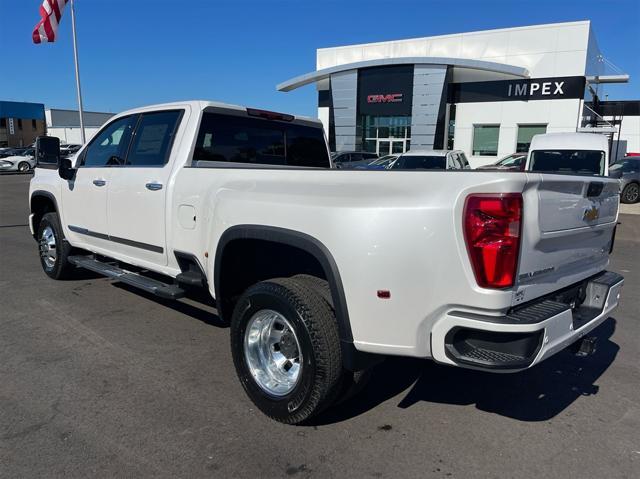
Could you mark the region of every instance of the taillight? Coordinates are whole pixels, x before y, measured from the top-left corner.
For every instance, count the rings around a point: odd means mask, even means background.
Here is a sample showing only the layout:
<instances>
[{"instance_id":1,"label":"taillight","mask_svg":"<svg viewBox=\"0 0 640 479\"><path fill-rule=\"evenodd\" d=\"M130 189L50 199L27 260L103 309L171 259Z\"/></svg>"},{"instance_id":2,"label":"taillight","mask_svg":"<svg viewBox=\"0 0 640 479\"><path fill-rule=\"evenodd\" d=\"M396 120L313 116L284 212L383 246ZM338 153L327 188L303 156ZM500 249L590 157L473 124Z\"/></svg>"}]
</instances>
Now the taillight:
<instances>
[{"instance_id":1,"label":"taillight","mask_svg":"<svg viewBox=\"0 0 640 479\"><path fill-rule=\"evenodd\" d=\"M464 212L464 234L468 252L476 280L479 286L486 288L505 288L513 286L517 270L520 240L522 209L522 195L518 193L497 193L493 194L472 194L467 197Z\"/></svg>"}]
</instances>

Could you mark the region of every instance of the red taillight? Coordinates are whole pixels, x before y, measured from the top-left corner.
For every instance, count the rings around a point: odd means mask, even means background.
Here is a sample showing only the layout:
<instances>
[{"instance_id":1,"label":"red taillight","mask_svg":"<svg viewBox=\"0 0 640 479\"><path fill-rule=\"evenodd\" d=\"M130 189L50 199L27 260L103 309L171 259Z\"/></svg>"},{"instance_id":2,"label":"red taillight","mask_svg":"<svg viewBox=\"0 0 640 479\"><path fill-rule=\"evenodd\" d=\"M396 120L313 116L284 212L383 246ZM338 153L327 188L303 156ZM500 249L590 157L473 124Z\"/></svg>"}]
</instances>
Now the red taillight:
<instances>
[{"instance_id":1,"label":"red taillight","mask_svg":"<svg viewBox=\"0 0 640 479\"><path fill-rule=\"evenodd\" d=\"M522 195L518 193L472 194L466 198L464 214L464 231L467 248L475 276L478 285L485 288L504 288L513 286L515 279L518 261L520 239L522 208Z\"/></svg>"}]
</instances>

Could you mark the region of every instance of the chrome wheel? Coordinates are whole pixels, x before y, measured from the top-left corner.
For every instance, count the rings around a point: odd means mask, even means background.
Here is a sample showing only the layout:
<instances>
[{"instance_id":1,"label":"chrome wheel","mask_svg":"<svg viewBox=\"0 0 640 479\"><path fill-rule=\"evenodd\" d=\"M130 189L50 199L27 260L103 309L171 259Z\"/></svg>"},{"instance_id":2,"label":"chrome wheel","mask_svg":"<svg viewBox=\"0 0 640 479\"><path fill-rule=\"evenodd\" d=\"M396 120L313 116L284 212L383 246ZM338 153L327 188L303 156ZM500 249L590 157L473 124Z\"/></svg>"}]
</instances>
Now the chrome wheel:
<instances>
[{"instance_id":1,"label":"chrome wheel","mask_svg":"<svg viewBox=\"0 0 640 479\"><path fill-rule=\"evenodd\" d=\"M55 265L57 257L56 240L54 232L51 226L46 226L42 231L39 241L39 245L40 255L47 268L53 268Z\"/></svg>"},{"instance_id":2,"label":"chrome wheel","mask_svg":"<svg viewBox=\"0 0 640 479\"><path fill-rule=\"evenodd\" d=\"M22 162L18 165L18 169L20 172L24 172L29 171L30 167L30 164L26 162Z\"/></svg>"},{"instance_id":3,"label":"chrome wheel","mask_svg":"<svg viewBox=\"0 0 640 479\"><path fill-rule=\"evenodd\" d=\"M624 190L624 198L627 203L634 203L638 201L640 194L640 186L634 183L630 183Z\"/></svg>"},{"instance_id":4,"label":"chrome wheel","mask_svg":"<svg viewBox=\"0 0 640 479\"><path fill-rule=\"evenodd\" d=\"M290 393L295 387L300 379L303 361L300 345L294 329L289 321L281 314L272 310L260 310L252 316L248 322L244 339L244 354L246 363L251 374L259 386L267 393L274 396L284 396Z\"/></svg>"}]
</instances>

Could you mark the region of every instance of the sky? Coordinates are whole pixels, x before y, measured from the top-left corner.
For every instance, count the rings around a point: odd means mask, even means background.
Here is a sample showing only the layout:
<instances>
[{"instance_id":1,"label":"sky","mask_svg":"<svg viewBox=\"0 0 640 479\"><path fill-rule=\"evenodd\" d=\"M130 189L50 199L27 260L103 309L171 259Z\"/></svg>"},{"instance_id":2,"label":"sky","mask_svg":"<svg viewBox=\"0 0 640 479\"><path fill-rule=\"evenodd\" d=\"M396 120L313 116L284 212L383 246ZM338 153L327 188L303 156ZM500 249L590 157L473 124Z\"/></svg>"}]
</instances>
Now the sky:
<instances>
[{"instance_id":1,"label":"sky","mask_svg":"<svg viewBox=\"0 0 640 479\"><path fill-rule=\"evenodd\" d=\"M607 59L632 76L629 84L607 86L609 99L640 99L640 0L481 0L422 1L417 0L117 0L75 0L81 77L85 111L119 112L133 107L162 102L192 99L207 99L316 117L317 95L312 85L288 93L276 92L275 85L292 77L315 70L315 53L317 48L564 21L591 20L600 48ZM70 7L65 10L56 43L33 45L31 38L32 30L39 19L38 10L41 0L0 0L0 100L40 102L51 108L77 108L71 35Z\"/></svg>"}]
</instances>

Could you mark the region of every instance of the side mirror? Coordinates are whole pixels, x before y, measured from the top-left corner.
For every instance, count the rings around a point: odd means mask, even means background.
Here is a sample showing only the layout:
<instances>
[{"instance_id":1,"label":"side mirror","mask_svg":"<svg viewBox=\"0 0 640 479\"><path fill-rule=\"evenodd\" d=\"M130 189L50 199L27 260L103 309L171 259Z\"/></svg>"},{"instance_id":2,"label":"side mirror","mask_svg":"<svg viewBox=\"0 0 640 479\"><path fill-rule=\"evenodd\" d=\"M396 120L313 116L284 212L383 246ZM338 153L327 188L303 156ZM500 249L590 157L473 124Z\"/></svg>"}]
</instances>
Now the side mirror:
<instances>
[{"instance_id":1,"label":"side mirror","mask_svg":"<svg viewBox=\"0 0 640 479\"><path fill-rule=\"evenodd\" d=\"M72 166L72 161L68 158L61 158L59 161L58 173L61 178L67 180L73 180L75 176L76 170Z\"/></svg>"},{"instance_id":2,"label":"side mirror","mask_svg":"<svg viewBox=\"0 0 640 479\"><path fill-rule=\"evenodd\" d=\"M35 147L35 153L36 165L44 164L51 165L58 165L60 160L60 140L56 137L40 136L36 138Z\"/></svg>"}]
</instances>

